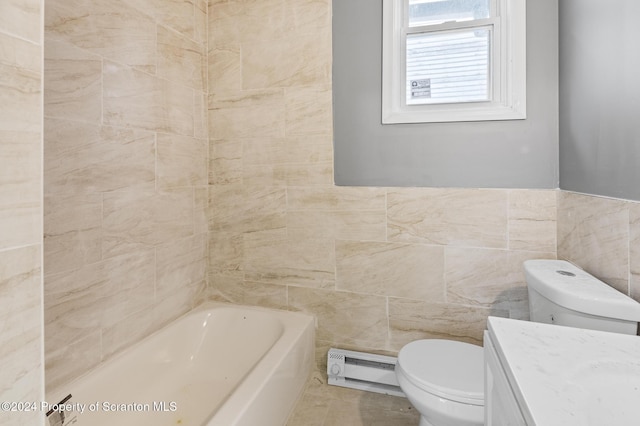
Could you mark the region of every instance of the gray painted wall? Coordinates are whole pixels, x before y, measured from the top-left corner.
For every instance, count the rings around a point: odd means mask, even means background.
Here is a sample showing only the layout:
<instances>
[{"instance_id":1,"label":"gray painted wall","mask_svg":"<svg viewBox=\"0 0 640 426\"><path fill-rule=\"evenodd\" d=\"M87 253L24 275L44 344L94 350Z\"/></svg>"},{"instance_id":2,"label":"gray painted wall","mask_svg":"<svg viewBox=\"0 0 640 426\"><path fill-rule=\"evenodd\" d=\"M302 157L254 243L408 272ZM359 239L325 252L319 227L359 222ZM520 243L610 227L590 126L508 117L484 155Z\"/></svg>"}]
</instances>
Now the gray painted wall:
<instances>
[{"instance_id":1,"label":"gray painted wall","mask_svg":"<svg viewBox=\"0 0 640 426\"><path fill-rule=\"evenodd\" d=\"M565 190L636 200L640 200L640 27L640 0L560 0L560 187Z\"/></svg>"},{"instance_id":2,"label":"gray painted wall","mask_svg":"<svg viewBox=\"0 0 640 426\"><path fill-rule=\"evenodd\" d=\"M527 120L486 122L381 125L381 40L382 0L333 0L333 62L335 181L337 185L372 186L487 187L514 188L558 188L558 0L529 0L527 7L527 77L528 116Z\"/></svg>"}]
</instances>

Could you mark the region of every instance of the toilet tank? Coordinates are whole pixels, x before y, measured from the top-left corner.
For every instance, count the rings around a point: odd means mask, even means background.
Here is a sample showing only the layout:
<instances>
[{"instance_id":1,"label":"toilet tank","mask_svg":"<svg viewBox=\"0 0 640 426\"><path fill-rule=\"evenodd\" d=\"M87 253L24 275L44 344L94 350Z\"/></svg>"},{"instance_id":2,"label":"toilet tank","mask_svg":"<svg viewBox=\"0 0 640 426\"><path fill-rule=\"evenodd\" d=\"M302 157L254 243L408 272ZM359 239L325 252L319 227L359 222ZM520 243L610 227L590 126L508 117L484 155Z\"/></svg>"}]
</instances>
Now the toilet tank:
<instances>
[{"instance_id":1,"label":"toilet tank","mask_svg":"<svg viewBox=\"0 0 640 426\"><path fill-rule=\"evenodd\" d=\"M558 260L529 260L524 262L524 267L529 299L530 321L627 334L637 334L640 320L640 304L579 268L569 262Z\"/></svg>"}]
</instances>

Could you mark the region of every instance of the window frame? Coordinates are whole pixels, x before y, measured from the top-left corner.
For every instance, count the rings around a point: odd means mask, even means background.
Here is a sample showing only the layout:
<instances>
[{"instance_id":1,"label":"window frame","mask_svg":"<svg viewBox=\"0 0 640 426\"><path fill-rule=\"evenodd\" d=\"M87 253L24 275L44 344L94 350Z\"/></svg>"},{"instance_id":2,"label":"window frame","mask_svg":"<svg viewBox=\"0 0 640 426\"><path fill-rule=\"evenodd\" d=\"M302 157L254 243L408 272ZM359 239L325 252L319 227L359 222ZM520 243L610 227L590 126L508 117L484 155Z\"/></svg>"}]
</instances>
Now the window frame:
<instances>
[{"instance_id":1,"label":"window frame","mask_svg":"<svg viewBox=\"0 0 640 426\"><path fill-rule=\"evenodd\" d=\"M526 119L526 0L491 0L492 12L490 18L471 21L452 22L409 28L408 23L408 8L409 0L383 0L382 111L382 124L505 120ZM406 40L408 34L448 31L459 29L479 28L493 26L490 59L489 100L485 101L442 103L415 105L406 105Z\"/></svg>"}]
</instances>

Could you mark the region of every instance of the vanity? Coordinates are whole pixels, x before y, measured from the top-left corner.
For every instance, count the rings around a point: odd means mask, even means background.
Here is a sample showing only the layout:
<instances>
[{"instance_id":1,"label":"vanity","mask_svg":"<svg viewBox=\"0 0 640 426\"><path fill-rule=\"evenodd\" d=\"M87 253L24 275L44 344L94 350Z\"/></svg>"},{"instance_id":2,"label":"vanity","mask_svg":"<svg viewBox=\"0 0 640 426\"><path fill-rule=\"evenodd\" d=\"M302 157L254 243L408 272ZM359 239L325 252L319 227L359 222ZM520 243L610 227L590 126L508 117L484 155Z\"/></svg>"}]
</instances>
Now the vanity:
<instances>
[{"instance_id":1,"label":"vanity","mask_svg":"<svg viewBox=\"0 0 640 426\"><path fill-rule=\"evenodd\" d=\"M490 317L484 339L485 363L485 426L590 426L623 426L640 424L640 337L634 336L494 317Z\"/></svg>"}]
</instances>

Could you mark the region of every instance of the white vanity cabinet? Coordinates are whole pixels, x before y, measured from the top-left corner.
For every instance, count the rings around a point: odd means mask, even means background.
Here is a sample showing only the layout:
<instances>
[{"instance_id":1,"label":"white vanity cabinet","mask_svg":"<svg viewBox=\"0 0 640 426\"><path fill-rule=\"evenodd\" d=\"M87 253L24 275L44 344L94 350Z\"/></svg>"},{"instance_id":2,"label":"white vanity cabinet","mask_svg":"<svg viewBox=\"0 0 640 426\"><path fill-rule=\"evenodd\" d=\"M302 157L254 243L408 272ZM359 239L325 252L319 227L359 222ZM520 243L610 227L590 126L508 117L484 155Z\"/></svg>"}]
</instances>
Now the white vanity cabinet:
<instances>
[{"instance_id":1,"label":"white vanity cabinet","mask_svg":"<svg viewBox=\"0 0 640 426\"><path fill-rule=\"evenodd\" d=\"M491 334L485 330L484 339L485 373L485 426L526 426L527 424L524 419L515 396L510 385L501 362L491 338Z\"/></svg>"}]
</instances>

